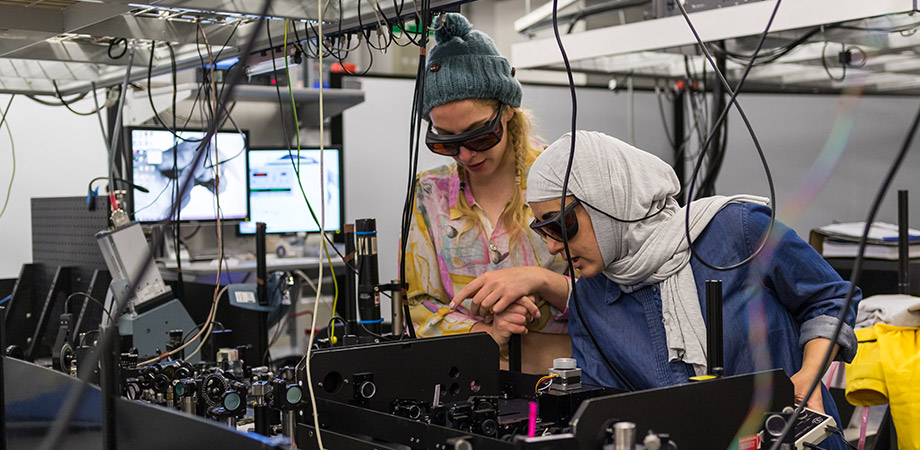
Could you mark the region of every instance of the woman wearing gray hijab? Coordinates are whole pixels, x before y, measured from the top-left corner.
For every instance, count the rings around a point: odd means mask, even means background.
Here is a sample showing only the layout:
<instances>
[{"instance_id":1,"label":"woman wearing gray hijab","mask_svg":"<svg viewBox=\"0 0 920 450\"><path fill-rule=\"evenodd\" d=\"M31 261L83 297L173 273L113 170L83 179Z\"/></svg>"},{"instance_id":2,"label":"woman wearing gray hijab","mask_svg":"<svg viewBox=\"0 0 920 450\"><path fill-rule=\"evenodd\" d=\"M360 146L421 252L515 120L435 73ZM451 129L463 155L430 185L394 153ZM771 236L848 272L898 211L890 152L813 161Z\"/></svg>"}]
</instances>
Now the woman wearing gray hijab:
<instances>
[{"instance_id":1,"label":"woman wearing gray hijab","mask_svg":"<svg viewBox=\"0 0 920 450\"><path fill-rule=\"evenodd\" d=\"M687 383L690 377L705 373L706 355L704 288L705 280L723 280L724 366L726 376L756 371L750 325L753 319L765 325L770 367L784 369L794 382L797 399L802 398L815 374L823 373L822 358L830 343L840 308L849 287L813 248L780 222L775 223L768 245L755 261L731 271L714 271L692 256L685 234L686 211L673 198L681 188L672 168L657 157L602 133L580 131L577 135L576 150L564 208L560 213L562 189L569 155L571 135L560 138L540 155L528 173L528 201L536 218L531 227L544 235L550 253L563 254L562 227L566 228L572 262L581 275L576 284L579 303L567 300L570 311L569 331L573 342L573 354L582 370L585 382L614 387L644 389ZM751 196L715 196L692 202L689 230L696 254L711 264L726 266L742 261L755 251L769 225L770 212L767 199ZM838 360L851 361L856 352L856 339L852 327L856 305L855 301L835 347ZM809 400L808 407L837 417L836 408L824 387ZM502 312L505 299L483 301L478 307ZM627 380L619 379L607 365L599 352L603 352ZM587 328L597 338L599 348L592 345ZM552 299L551 293L532 293Z\"/></svg>"}]
</instances>

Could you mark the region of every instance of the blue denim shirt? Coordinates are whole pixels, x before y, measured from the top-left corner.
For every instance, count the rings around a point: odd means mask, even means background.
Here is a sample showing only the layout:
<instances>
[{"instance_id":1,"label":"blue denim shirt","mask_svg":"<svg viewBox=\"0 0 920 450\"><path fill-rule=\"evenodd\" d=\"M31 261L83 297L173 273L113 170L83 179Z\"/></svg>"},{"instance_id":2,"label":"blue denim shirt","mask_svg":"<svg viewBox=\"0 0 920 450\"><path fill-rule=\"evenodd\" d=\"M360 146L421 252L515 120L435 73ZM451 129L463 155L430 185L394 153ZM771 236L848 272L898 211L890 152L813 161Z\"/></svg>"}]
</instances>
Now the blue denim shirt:
<instances>
[{"instance_id":1,"label":"blue denim shirt","mask_svg":"<svg viewBox=\"0 0 920 450\"><path fill-rule=\"evenodd\" d=\"M785 225L776 222L772 231L778 242L772 255L731 271L714 271L691 257L691 264L704 318L706 317L705 280L723 280L723 331L725 376L754 372L749 323L761 304L767 321L767 346L773 368L782 368L790 377L801 368L804 343L815 338L831 338L839 311L850 284L842 279L813 248ZM622 292L619 285L602 274L589 278L580 278L576 284L579 304L569 301L571 311L569 325L574 354L586 383L624 388L608 368L592 343L577 312L579 306L593 334L609 359L637 389L647 389L685 383L694 375L692 367L684 362L669 362L659 287L649 284L630 293ZM747 203L735 203L722 208L695 242L695 250L710 264L724 266L735 264L753 253L769 223L769 208ZM850 362L856 352L856 338L852 328L855 318L856 304L854 300L837 343L841 346L836 359ZM825 410L836 418L836 409L829 394L824 390ZM759 283L748 289L748 277L760 270ZM857 290L856 300L862 297Z\"/></svg>"}]
</instances>

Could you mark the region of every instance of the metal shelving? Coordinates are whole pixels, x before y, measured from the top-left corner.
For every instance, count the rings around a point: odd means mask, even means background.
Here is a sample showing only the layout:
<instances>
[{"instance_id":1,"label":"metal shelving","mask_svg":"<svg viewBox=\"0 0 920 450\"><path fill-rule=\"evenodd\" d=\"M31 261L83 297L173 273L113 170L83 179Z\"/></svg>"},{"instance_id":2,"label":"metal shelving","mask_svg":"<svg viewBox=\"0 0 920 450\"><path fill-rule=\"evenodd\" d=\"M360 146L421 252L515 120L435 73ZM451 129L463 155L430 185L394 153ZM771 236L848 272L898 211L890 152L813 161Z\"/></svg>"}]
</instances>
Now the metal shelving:
<instances>
[{"instance_id":1,"label":"metal shelving","mask_svg":"<svg viewBox=\"0 0 920 450\"><path fill-rule=\"evenodd\" d=\"M180 70L201 65L202 55L207 59L208 48L223 59L235 58L255 25L256 16L263 4L261 0L162 0L153 5L114 0L105 0L101 3L70 0L0 0L0 92L48 95L55 95L54 81L63 95L86 92L91 89L91 82L102 88L120 83L125 78L127 57L113 59L110 54L117 56L124 50L123 45L134 45L136 52L130 75L131 82L146 78L150 51L154 52L153 75L171 72L170 52L160 44L152 50L151 42L171 42L176 55L176 65ZM416 15L416 3L410 0L395 2L364 1L359 21L357 0L326 0L323 18L325 35L378 25L382 17L393 18L398 14L410 19ZM273 0L268 21L276 32L275 45L280 44L284 23L289 19L301 25L317 22L317 0ZM462 2L455 0L431 0L432 9L442 8ZM256 48L263 49L270 47L266 36L257 38Z\"/></svg>"},{"instance_id":2,"label":"metal shelving","mask_svg":"<svg viewBox=\"0 0 920 450\"><path fill-rule=\"evenodd\" d=\"M747 84L760 90L807 92L840 92L845 89L858 87L866 93L920 94L920 37L915 33L920 24L920 15L915 15L916 2L912 0L789 0L780 5L765 48L778 48L791 42L817 27L823 27L804 43L773 63L755 66ZM699 54L694 38L683 16L679 15L589 30L564 36L563 41L573 69L580 72L654 79L674 79L686 77L688 66L693 73L700 73L708 63ZM724 41L729 51L745 54L751 53L776 4L775 0L766 0L691 13L690 18L705 42ZM512 62L518 69L541 69L560 70L564 67L554 38L543 38L512 45ZM745 65L743 57L727 63L729 80L738 80ZM847 49L856 60L847 69L844 78L838 56L842 49Z\"/></svg>"}]
</instances>

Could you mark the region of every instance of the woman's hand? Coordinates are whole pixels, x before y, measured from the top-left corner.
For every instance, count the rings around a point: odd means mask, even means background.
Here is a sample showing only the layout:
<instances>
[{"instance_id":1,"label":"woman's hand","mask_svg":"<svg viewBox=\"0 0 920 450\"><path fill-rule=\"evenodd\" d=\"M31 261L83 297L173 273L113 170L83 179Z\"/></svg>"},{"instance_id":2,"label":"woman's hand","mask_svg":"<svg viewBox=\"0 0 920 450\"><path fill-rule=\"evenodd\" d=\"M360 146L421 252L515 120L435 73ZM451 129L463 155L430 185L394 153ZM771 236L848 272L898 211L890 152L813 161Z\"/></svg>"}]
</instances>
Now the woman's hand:
<instances>
[{"instance_id":1,"label":"woman's hand","mask_svg":"<svg viewBox=\"0 0 920 450\"><path fill-rule=\"evenodd\" d=\"M794 395L796 404L801 404L810 386L816 375L813 371L803 369L796 373L790 378L794 386ZM819 385L815 390L807 402L806 407L823 414L825 411L823 405L822 391Z\"/></svg>"},{"instance_id":2,"label":"woman's hand","mask_svg":"<svg viewBox=\"0 0 920 450\"><path fill-rule=\"evenodd\" d=\"M827 368L822 366L823 358L832 344L830 340L825 338L816 338L805 343L803 354L803 362L801 370L791 377L794 387L795 400L797 404L801 404L811 384L815 378L821 376L826 372ZM824 414L822 392L819 385L807 402L806 407ZM832 360L839 347L835 345L832 351Z\"/></svg>"},{"instance_id":3,"label":"woman's hand","mask_svg":"<svg viewBox=\"0 0 920 450\"><path fill-rule=\"evenodd\" d=\"M532 317L529 312L528 308L523 305L526 303L533 305L533 301L525 297L519 301L507 307L503 312L495 314L491 329L489 333L504 352L512 334L527 334L528 330L525 326L532 321Z\"/></svg>"},{"instance_id":4,"label":"woman's hand","mask_svg":"<svg viewBox=\"0 0 920 450\"><path fill-rule=\"evenodd\" d=\"M529 266L504 269L488 272L478 277L463 288L452 300L449 306L453 310L465 299L471 299L470 314L482 317L504 312L507 307L526 296L538 296L545 299L561 310L565 308L568 294L568 281L564 276L540 267ZM540 313L533 301L519 303L528 310L533 317L540 318Z\"/></svg>"}]
</instances>

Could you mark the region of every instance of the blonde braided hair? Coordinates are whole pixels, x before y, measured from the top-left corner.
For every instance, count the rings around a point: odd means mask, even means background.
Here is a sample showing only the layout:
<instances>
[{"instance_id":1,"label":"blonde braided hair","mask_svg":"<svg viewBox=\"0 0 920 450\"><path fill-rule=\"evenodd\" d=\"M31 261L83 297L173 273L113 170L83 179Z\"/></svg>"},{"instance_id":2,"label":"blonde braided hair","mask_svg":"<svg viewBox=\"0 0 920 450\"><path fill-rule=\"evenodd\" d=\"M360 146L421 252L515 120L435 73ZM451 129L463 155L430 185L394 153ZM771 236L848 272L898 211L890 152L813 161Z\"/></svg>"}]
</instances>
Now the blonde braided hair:
<instances>
[{"instance_id":1,"label":"blonde braided hair","mask_svg":"<svg viewBox=\"0 0 920 450\"><path fill-rule=\"evenodd\" d=\"M510 249L516 248L522 233L528 228L529 208L522 194L522 190L526 189L526 172L539 154L530 135L532 126L528 113L519 107L503 105L503 114L513 114L505 128L508 148L512 151L506 151L502 163L507 163L512 157L515 168L515 183L517 187L513 192L509 205L502 214L501 219L510 236ZM465 224L461 230L460 234L479 226L479 221L477 215L467 201L462 188L455 205L462 218L466 219ZM473 99L476 103L496 109L499 105L498 100L486 99ZM469 174L462 166L458 166L458 175L463 186L468 184Z\"/></svg>"}]
</instances>

